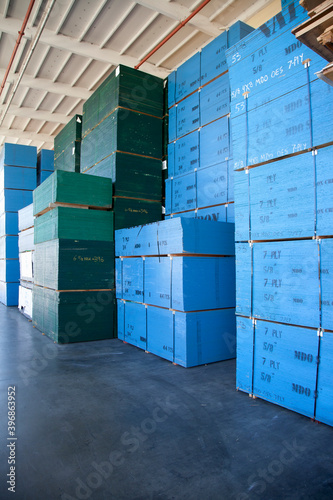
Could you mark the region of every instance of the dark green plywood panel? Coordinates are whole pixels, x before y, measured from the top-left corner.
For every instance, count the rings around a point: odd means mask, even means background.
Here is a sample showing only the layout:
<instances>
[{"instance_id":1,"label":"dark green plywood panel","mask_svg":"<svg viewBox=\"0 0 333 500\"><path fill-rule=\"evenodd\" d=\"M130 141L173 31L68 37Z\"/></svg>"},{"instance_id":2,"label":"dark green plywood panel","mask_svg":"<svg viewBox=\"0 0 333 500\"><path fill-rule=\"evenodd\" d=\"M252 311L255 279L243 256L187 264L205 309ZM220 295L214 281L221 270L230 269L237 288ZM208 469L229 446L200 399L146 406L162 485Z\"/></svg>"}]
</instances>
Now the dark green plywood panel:
<instances>
[{"instance_id":1,"label":"dark green plywood panel","mask_svg":"<svg viewBox=\"0 0 333 500\"><path fill-rule=\"evenodd\" d=\"M114 198L114 205L113 209L114 213L114 222L115 230L125 228L132 227L158 221L162 219L162 207L160 202L149 201L124 198Z\"/></svg>"},{"instance_id":2,"label":"dark green plywood panel","mask_svg":"<svg viewBox=\"0 0 333 500\"><path fill-rule=\"evenodd\" d=\"M68 144L54 159L54 170L62 170L72 172L80 172L81 143L81 141L75 141Z\"/></svg>"},{"instance_id":3,"label":"dark green plywood panel","mask_svg":"<svg viewBox=\"0 0 333 500\"><path fill-rule=\"evenodd\" d=\"M82 115L77 114L70 120L56 136L54 140L54 155L56 159L60 154L67 146L75 141L80 141L82 133Z\"/></svg>"}]
</instances>

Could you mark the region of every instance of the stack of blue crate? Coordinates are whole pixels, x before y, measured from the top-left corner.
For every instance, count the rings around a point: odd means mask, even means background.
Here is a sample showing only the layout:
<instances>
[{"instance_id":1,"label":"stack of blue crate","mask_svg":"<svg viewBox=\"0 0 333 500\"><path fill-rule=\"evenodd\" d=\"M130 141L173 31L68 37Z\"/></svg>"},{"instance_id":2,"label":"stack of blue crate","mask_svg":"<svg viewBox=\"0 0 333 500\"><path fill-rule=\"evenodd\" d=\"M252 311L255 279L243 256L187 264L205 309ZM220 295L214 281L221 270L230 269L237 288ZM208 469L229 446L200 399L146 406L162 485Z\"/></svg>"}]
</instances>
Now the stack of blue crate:
<instances>
[{"instance_id":1,"label":"stack of blue crate","mask_svg":"<svg viewBox=\"0 0 333 500\"><path fill-rule=\"evenodd\" d=\"M20 275L19 264L18 233L18 210L19 210L32 202L32 193L36 186L36 172L37 152L36 147L5 143L0 154L0 302L8 306L18 306L18 292Z\"/></svg>"},{"instance_id":2,"label":"stack of blue crate","mask_svg":"<svg viewBox=\"0 0 333 500\"><path fill-rule=\"evenodd\" d=\"M234 222L233 165L230 138L230 90L228 68L225 53L226 49L251 32L253 28L239 21L232 26L182 65L168 77L169 134L168 157L168 177L165 188L165 209L167 217L174 217L181 213L183 217L191 217L219 221Z\"/></svg>"},{"instance_id":3,"label":"stack of blue crate","mask_svg":"<svg viewBox=\"0 0 333 500\"><path fill-rule=\"evenodd\" d=\"M231 118L234 159L235 201L237 352L237 388L250 394L280 405L333 426L333 391L331 382L333 374L333 280L332 276L333 236L333 128L333 89L316 77L316 71L326 65L326 61L296 40L291 33L292 28L302 23L308 15L297 2L291 2L274 18L227 51L231 88Z\"/></svg>"},{"instance_id":4,"label":"stack of blue crate","mask_svg":"<svg viewBox=\"0 0 333 500\"><path fill-rule=\"evenodd\" d=\"M118 308L118 338L168 360L185 367L189 367L229 359L235 357L235 289L234 224L179 217L155 223L116 231L116 292Z\"/></svg>"},{"instance_id":5,"label":"stack of blue crate","mask_svg":"<svg viewBox=\"0 0 333 500\"><path fill-rule=\"evenodd\" d=\"M54 172L54 150L41 149L37 156L37 187Z\"/></svg>"},{"instance_id":6,"label":"stack of blue crate","mask_svg":"<svg viewBox=\"0 0 333 500\"><path fill-rule=\"evenodd\" d=\"M34 240L34 226L33 203L18 211L18 218L19 232L18 236L19 254L20 279L19 294L18 307L21 313L29 319L32 319L32 291L34 279L34 253L35 249Z\"/></svg>"}]
</instances>

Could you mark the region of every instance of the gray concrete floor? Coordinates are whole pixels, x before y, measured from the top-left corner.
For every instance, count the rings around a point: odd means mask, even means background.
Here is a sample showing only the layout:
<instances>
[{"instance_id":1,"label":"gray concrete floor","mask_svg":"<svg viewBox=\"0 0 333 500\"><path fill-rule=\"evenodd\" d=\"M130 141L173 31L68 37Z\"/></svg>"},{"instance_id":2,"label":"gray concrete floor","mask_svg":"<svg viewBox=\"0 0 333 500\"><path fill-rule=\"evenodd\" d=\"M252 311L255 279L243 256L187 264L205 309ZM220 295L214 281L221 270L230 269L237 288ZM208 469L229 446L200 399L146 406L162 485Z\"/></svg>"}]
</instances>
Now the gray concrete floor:
<instances>
[{"instance_id":1,"label":"gray concrete floor","mask_svg":"<svg viewBox=\"0 0 333 500\"><path fill-rule=\"evenodd\" d=\"M184 369L115 339L104 341L58 346L40 333L15 309L0 305L0 499L47 500L51 499L160 500L182 499L219 500L276 499L333 500L333 429L287 410L235 391L235 360L189 369ZM7 491L7 387L15 384L17 396L16 495Z\"/></svg>"}]
</instances>

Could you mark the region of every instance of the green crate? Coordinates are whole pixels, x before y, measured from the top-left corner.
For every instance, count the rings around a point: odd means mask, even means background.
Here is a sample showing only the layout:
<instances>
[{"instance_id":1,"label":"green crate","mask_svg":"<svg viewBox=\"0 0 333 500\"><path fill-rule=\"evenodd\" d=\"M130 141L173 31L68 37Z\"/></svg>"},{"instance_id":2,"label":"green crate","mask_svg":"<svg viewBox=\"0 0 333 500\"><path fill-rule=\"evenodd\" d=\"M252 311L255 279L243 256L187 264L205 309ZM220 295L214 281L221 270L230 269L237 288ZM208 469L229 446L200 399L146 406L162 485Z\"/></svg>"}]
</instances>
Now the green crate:
<instances>
[{"instance_id":1,"label":"green crate","mask_svg":"<svg viewBox=\"0 0 333 500\"><path fill-rule=\"evenodd\" d=\"M161 202L140 200L125 198L114 198L113 202L114 222L115 230L132 227L162 220L162 209Z\"/></svg>"},{"instance_id":2,"label":"green crate","mask_svg":"<svg viewBox=\"0 0 333 500\"><path fill-rule=\"evenodd\" d=\"M70 239L98 241L114 241L114 234L113 211L107 211L76 208L56 207L35 219L34 232L34 243L37 244L54 239Z\"/></svg>"},{"instance_id":3,"label":"green crate","mask_svg":"<svg viewBox=\"0 0 333 500\"><path fill-rule=\"evenodd\" d=\"M160 118L163 116L163 80L159 78L123 65L119 65L104 81L83 105L83 120L82 137L88 134L93 128L118 107L122 107L133 110L142 112Z\"/></svg>"},{"instance_id":4,"label":"green crate","mask_svg":"<svg viewBox=\"0 0 333 500\"><path fill-rule=\"evenodd\" d=\"M54 140L54 155L56 159L68 146L76 141L80 141L82 134L82 115L77 114L70 120L56 136Z\"/></svg>"},{"instance_id":5,"label":"green crate","mask_svg":"<svg viewBox=\"0 0 333 500\"><path fill-rule=\"evenodd\" d=\"M67 146L64 150L59 153L57 157L54 158L54 170L62 170L72 172L80 172L81 145L81 141L74 141Z\"/></svg>"},{"instance_id":6,"label":"green crate","mask_svg":"<svg viewBox=\"0 0 333 500\"><path fill-rule=\"evenodd\" d=\"M61 292L33 285L33 315L32 320L35 327L50 338L55 342L60 344L107 339L115 337L114 322L115 296L114 291L99 291Z\"/></svg>"},{"instance_id":7,"label":"green crate","mask_svg":"<svg viewBox=\"0 0 333 500\"><path fill-rule=\"evenodd\" d=\"M114 242L106 241L92 241L70 240L55 239L35 245L34 262L34 283L37 285L58 290L90 290L111 289L115 288L114 277Z\"/></svg>"},{"instance_id":8,"label":"green crate","mask_svg":"<svg viewBox=\"0 0 333 500\"><path fill-rule=\"evenodd\" d=\"M112 204L112 182L110 179L98 177L88 177L79 173L69 172L59 170L55 172L50 176L38 187L33 191L33 214L37 215L54 203L64 203L69 204L90 206L104 208L111 208Z\"/></svg>"},{"instance_id":9,"label":"green crate","mask_svg":"<svg viewBox=\"0 0 333 500\"><path fill-rule=\"evenodd\" d=\"M122 153L113 153L93 167L87 169L84 173L91 176L98 176L107 177L113 181L113 196L119 196L130 197L161 201L162 181L162 161L157 159L144 157Z\"/></svg>"},{"instance_id":10,"label":"green crate","mask_svg":"<svg viewBox=\"0 0 333 500\"><path fill-rule=\"evenodd\" d=\"M162 158L162 134L163 120L136 112L118 108L87 135L82 139L81 152L81 171L84 171L100 162L114 152L122 152L160 159Z\"/></svg>"}]
</instances>

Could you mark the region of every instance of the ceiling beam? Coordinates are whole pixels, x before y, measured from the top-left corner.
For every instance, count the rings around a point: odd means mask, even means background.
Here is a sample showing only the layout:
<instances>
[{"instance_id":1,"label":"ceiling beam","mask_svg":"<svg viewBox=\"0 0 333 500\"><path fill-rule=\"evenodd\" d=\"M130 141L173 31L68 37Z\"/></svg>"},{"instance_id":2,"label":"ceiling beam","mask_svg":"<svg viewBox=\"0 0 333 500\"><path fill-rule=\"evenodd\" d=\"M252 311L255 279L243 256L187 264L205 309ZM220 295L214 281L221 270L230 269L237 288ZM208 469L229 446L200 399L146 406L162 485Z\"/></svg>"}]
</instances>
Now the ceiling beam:
<instances>
[{"instance_id":1,"label":"ceiling beam","mask_svg":"<svg viewBox=\"0 0 333 500\"><path fill-rule=\"evenodd\" d=\"M9 137L13 137L19 139L29 140L34 141L47 143L52 144L54 140L55 135L52 135L40 133L36 133L28 131L24 131L17 129L9 129L5 127L0 127L0 136Z\"/></svg>"},{"instance_id":2,"label":"ceiling beam","mask_svg":"<svg viewBox=\"0 0 333 500\"><path fill-rule=\"evenodd\" d=\"M14 115L20 117L24 117L32 119L44 121L53 122L60 124L67 124L71 117L71 116L60 113L54 113L42 110L36 110L32 108L21 106L11 105L7 113L10 115Z\"/></svg>"},{"instance_id":3,"label":"ceiling beam","mask_svg":"<svg viewBox=\"0 0 333 500\"><path fill-rule=\"evenodd\" d=\"M114 50L103 48L102 50L98 45L80 41L71 37L56 33L48 29L44 29L40 39L40 43L45 43L55 48L71 52L75 54L97 60L108 64L117 65L121 64L133 67L138 63L137 58L130 56L120 54ZM0 17L0 30L8 34L15 36L20 27L20 20L13 18L5 18ZM151 74L164 78L168 73L168 70L160 68L156 68L155 65L145 62L145 70ZM34 36L37 28L28 28L25 36L29 37Z\"/></svg>"},{"instance_id":4,"label":"ceiling beam","mask_svg":"<svg viewBox=\"0 0 333 500\"><path fill-rule=\"evenodd\" d=\"M93 92L81 87L77 87L62 83L58 82L53 82L50 80L43 78L35 77L25 74L21 81L21 85L28 87L32 89L38 89L47 91L53 93L82 99L87 100ZM4 77L5 71L4 69L0 69L0 79ZM10 83L14 83L12 80Z\"/></svg>"},{"instance_id":5,"label":"ceiling beam","mask_svg":"<svg viewBox=\"0 0 333 500\"><path fill-rule=\"evenodd\" d=\"M182 21L191 15L192 11L186 7L175 2L169 2L166 0L136 0L136 3L168 17L176 20L180 22ZM200 31L214 37L219 35L225 27L214 22L202 14L198 13L187 23Z\"/></svg>"}]
</instances>

